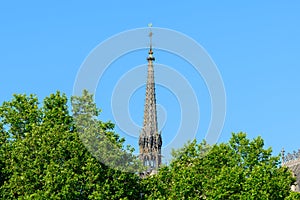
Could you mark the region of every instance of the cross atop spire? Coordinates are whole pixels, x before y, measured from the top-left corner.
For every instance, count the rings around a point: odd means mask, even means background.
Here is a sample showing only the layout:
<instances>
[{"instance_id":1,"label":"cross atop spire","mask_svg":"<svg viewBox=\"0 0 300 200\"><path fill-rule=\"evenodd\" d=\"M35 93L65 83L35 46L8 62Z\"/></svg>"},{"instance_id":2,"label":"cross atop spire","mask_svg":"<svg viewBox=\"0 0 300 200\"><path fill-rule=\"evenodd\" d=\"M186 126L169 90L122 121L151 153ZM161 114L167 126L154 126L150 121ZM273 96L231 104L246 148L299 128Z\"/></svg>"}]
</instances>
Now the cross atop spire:
<instances>
[{"instance_id":1,"label":"cross atop spire","mask_svg":"<svg viewBox=\"0 0 300 200\"><path fill-rule=\"evenodd\" d=\"M148 26L150 30L149 34L150 42L150 50L152 50L152 37L153 35L151 27L152 29L152 23L149 23Z\"/></svg>"},{"instance_id":2,"label":"cross atop spire","mask_svg":"<svg viewBox=\"0 0 300 200\"><path fill-rule=\"evenodd\" d=\"M151 29L152 25L152 23L150 23L149 25L148 23L148 27L150 28L149 36L150 42L150 46L149 53L147 54L149 54L147 58L148 62L151 60L152 61L156 60L155 59L153 56L152 45L152 38L153 34Z\"/></svg>"},{"instance_id":3,"label":"cross atop spire","mask_svg":"<svg viewBox=\"0 0 300 200\"><path fill-rule=\"evenodd\" d=\"M147 58L148 64L148 69L146 87L146 95L144 109L144 114L143 127L139 137L140 159L143 163L143 165L151 169L158 169L161 163L161 150L162 142L161 135L158 131L157 121L156 100L155 93L154 70L153 62L155 59L153 55L152 44L152 36L153 34L151 28L150 30L149 36L150 38L150 47Z\"/></svg>"}]
</instances>

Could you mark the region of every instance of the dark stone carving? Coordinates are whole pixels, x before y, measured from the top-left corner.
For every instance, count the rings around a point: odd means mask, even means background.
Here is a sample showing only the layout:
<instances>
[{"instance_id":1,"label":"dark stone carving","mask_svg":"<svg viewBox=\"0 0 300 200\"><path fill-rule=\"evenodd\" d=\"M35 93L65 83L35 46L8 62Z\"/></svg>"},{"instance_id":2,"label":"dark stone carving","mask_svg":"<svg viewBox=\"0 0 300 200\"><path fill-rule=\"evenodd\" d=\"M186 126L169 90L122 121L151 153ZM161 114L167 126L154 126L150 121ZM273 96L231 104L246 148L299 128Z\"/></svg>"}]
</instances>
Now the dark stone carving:
<instances>
[{"instance_id":1,"label":"dark stone carving","mask_svg":"<svg viewBox=\"0 0 300 200\"><path fill-rule=\"evenodd\" d=\"M156 169L160 166L161 162L161 153L162 141L161 136L158 132L157 121L157 117L155 93L154 72L153 62L154 60L153 53L151 45L150 47L148 59L148 72L146 86L146 94L144 112L144 117L142 133L139 138L140 157L139 157L143 164L150 169Z\"/></svg>"}]
</instances>

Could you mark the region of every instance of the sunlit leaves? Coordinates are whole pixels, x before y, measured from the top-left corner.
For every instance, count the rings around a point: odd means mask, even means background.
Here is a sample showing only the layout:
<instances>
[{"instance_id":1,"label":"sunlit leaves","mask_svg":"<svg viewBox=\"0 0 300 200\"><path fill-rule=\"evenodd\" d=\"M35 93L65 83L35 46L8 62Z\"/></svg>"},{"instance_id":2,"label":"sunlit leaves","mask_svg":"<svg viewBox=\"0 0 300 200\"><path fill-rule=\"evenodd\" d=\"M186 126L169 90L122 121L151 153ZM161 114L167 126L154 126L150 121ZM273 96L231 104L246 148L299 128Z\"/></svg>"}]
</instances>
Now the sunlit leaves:
<instances>
[{"instance_id":1,"label":"sunlit leaves","mask_svg":"<svg viewBox=\"0 0 300 200\"><path fill-rule=\"evenodd\" d=\"M1 137L0 138L0 155L1 177L0 194L0 199L114 199L137 199L140 195L140 190L138 182L139 178L134 174L121 172L110 168L100 162L90 153L81 140L81 134L78 130L74 122L74 117L69 114L68 102L66 96L59 91L45 98L42 105L38 107L39 103L33 95L28 96L24 95L15 95L12 101L6 102L0 107L0 121L4 127L0 126ZM113 131L114 124L102 122L97 118L99 111L95 106L94 109L77 107L79 110L83 110L85 115L93 120L97 126L94 133L100 137L109 136L111 141L122 151L125 151L122 144L123 140L118 137ZM77 106L89 105L96 105L84 101L89 101L91 95L86 93L83 97L78 97L77 100L83 103Z\"/></svg>"},{"instance_id":2,"label":"sunlit leaves","mask_svg":"<svg viewBox=\"0 0 300 200\"><path fill-rule=\"evenodd\" d=\"M150 199L283 199L291 194L290 187L294 180L290 172L286 169L279 166L279 158L271 155L271 149L264 149L264 141L259 137L249 141L245 133L239 133L237 134L232 134L232 137L228 143L223 143L209 147L205 142L198 144L194 141L188 144L181 149L174 152L174 159L170 166L162 168L158 174L143 180L146 189L145 196Z\"/></svg>"},{"instance_id":3,"label":"sunlit leaves","mask_svg":"<svg viewBox=\"0 0 300 200\"><path fill-rule=\"evenodd\" d=\"M100 112L93 100L93 96L84 90L82 97L72 97L72 116L68 107L68 98L63 94L57 92L46 97L41 105L35 95L14 95L12 100L3 103L0 110L0 199L7 199L140 199L141 195L145 199L286 199L300 199L299 193L290 192L290 186L295 180L289 170L279 165L279 157L273 156L271 149L264 149L264 140L260 137L251 140L247 138L245 133L233 134L229 142L210 146L204 142L198 143L194 140L186 144L183 148L173 151L173 159L169 166L162 166L157 174L141 179L134 173L126 173L118 170L130 169L134 170L141 165L131 153L135 150L131 146L124 148L124 139L114 132L114 124L110 122L104 122L98 119ZM122 166L119 168L112 168L108 166Z\"/></svg>"}]
</instances>

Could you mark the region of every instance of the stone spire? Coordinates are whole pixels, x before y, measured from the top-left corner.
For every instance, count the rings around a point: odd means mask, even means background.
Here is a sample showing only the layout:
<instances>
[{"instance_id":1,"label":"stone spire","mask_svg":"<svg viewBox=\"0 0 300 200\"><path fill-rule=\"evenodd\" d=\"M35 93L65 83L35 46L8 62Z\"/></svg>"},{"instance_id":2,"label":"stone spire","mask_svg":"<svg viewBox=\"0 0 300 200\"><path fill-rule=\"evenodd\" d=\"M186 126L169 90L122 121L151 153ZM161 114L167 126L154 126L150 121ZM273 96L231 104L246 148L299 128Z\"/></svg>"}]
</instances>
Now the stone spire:
<instances>
[{"instance_id":1,"label":"stone spire","mask_svg":"<svg viewBox=\"0 0 300 200\"><path fill-rule=\"evenodd\" d=\"M157 119L156 102L155 92L154 71L153 63L155 59L153 55L152 44L152 32L151 29L149 34L150 40L150 47L147 59L148 63L148 67L146 87L146 95L144 109L144 114L143 127L140 134L139 139L139 146L140 152L139 157L143 164L145 166L152 170L156 169L160 166L161 162L161 150L162 142L161 135L158 131Z\"/></svg>"}]
</instances>

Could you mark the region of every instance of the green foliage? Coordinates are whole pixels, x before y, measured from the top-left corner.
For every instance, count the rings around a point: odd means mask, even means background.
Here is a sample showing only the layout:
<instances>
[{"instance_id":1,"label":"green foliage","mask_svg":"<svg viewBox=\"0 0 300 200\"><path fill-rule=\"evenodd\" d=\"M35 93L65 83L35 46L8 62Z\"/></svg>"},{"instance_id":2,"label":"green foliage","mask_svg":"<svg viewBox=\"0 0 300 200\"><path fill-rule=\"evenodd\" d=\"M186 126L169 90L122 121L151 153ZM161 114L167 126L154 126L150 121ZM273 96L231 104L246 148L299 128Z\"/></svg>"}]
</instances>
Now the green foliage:
<instances>
[{"instance_id":1,"label":"green foliage","mask_svg":"<svg viewBox=\"0 0 300 200\"><path fill-rule=\"evenodd\" d=\"M279 157L274 157L270 148L264 150L264 141L259 137L249 141L244 133L233 134L229 142L211 146L203 142L199 143L195 141L189 142L182 148L172 152L173 159L170 165L161 167L158 174L141 179L134 173L126 173L123 171L141 171L140 163L132 153L134 149L130 147L124 149L124 138L120 138L113 130L115 125L110 122L103 122L98 119L100 112L93 100L93 96L84 90L82 97L71 97L73 116L69 112L67 97L59 92L46 97L40 107L38 99L33 95L14 95L12 101L4 102L0 108L0 199L141 199L140 194L146 199L290 199L300 199L299 193L291 192L290 187L295 180L289 170L284 167L279 167Z\"/></svg>"},{"instance_id":2,"label":"green foliage","mask_svg":"<svg viewBox=\"0 0 300 200\"><path fill-rule=\"evenodd\" d=\"M23 138L25 134L29 133L32 129L34 125L38 125L41 120L41 112L38 106L38 100L36 96L32 95L28 96L24 95L14 95L12 101L4 102L0 109L0 117L2 120L3 125L5 125L11 138L16 139Z\"/></svg>"},{"instance_id":3,"label":"green foliage","mask_svg":"<svg viewBox=\"0 0 300 200\"><path fill-rule=\"evenodd\" d=\"M43 104L42 111L43 115L42 122L50 127L57 125L59 125L66 128L64 129L66 130L71 130L73 127L73 123L72 125L73 120L72 116L69 115L69 113L67 103L68 100L65 94L60 95L60 92L56 92L56 94L52 94L44 99Z\"/></svg>"},{"instance_id":4,"label":"green foliage","mask_svg":"<svg viewBox=\"0 0 300 200\"><path fill-rule=\"evenodd\" d=\"M0 108L1 121L6 128L1 128L0 148L1 158L0 162L1 168L1 179L0 191L1 199L114 199L136 199L140 196L138 183L139 179L137 175L129 173L125 173L111 168L99 162L87 149L81 141L81 133L78 132L74 122L74 118L68 113L67 100L66 96L58 92L45 98L42 107L39 109L37 99L33 96L28 97L24 95L15 95L13 100L9 102L5 102ZM112 123L104 123L95 118L91 110L86 111L87 116L92 117L94 121L101 125L101 130L98 134L102 134L113 135L114 142L121 149L122 140L118 140L116 135L112 130L113 127ZM76 97L77 100L85 103L88 93L85 93L83 97ZM7 139L10 134L12 139ZM6 176L3 180L2 176Z\"/></svg>"},{"instance_id":5,"label":"green foliage","mask_svg":"<svg viewBox=\"0 0 300 200\"><path fill-rule=\"evenodd\" d=\"M143 180L143 184L145 188L145 197L148 199L284 199L289 196L291 184L295 181L290 172L285 168L279 167L279 157L275 157L271 155L271 149L263 149L264 144L263 140L259 137L251 141L246 138L246 134L242 133L233 134L229 143L216 145L210 147L204 142L198 144L194 141L190 143L183 148L173 153L174 159L169 166L163 167L157 175L151 176Z\"/></svg>"},{"instance_id":6,"label":"green foliage","mask_svg":"<svg viewBox=\"0 0 300 200\"><path fill-rule=\"evenodd\" d=\"M300 198L300 193L298 192L291 192L290 195L284 200L299 200Z\"/></svg>"},{"instance_id":7,"label":"green foliage","mask_svg":"<svg viewBox=\"0 0 300 200\"><path fill-rule=\"evenodd\" d=\"M100 112L96 105L93 101L93 95L90 94L85 90L82 97L71 97L72 106L72 110L74 118L75 125L77 130L80 134L80 138L85 146L92 154L96 158L101 162L112 168L117 169L121 171L125 171L135 173L141 170L141 164L135 155L133 156L134 149L130 147L124 150L123 146L125 139L120 137L112 131L115 125L110 122L105 123L97 119Z\"/></svg>"},{"instance_id":8,"label":"green foliage","mask_svg":"<svg viewBox=\"0 0 300 200\"><path fill-rule=\"evenodd\" d=\"M9 174L6 172L5 167L5 159L6 161L5 152L7 151L8 147L8 140L9 136L7 132L5 131L4 130L3 125L4 124L0 123L0 186L3 185L4 181L6 181L8 178Z\"/></svg>"}]
</instances>

